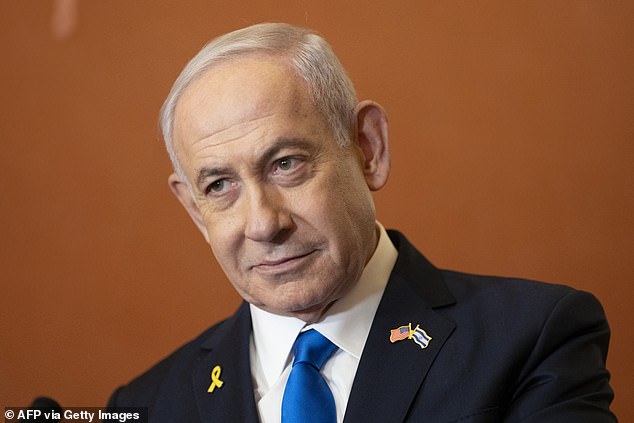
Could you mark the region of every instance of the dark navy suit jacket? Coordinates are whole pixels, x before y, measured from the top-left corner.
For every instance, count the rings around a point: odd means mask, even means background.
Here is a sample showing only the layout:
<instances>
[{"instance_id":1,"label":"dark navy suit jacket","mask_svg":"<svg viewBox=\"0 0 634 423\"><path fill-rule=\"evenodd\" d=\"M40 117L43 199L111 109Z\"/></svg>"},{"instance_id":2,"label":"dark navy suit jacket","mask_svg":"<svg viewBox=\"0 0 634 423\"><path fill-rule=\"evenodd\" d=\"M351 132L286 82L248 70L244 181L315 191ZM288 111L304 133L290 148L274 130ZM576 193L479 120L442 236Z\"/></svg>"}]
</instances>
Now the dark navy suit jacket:
<instances>
[{"instance_id":1,"label":"dark navy suit jacket","mask_svg":"<svg viewBox=\"0 0 634 423\"><path fill-rule=\"evenodd\" d=\"M568 287L521 280L478 276L435 269L399 232L390 231L390 237L398 250L399 255L373 322L359 365L346 410L345 422L461 422L616 422L608 408L613 396L605 364L610 332L601 306L592 295ZM109 401L109 407L132 406L149 406L150 422L258 422L249 362L250 312L245 302L232 317L212 327L133 381L115 391ZM390 343L390 330L410 323L421 326L432 339L424 350L411 339ZM223 386L209 393L212 368L221 365Z\"/></svg>"}]
</instances>

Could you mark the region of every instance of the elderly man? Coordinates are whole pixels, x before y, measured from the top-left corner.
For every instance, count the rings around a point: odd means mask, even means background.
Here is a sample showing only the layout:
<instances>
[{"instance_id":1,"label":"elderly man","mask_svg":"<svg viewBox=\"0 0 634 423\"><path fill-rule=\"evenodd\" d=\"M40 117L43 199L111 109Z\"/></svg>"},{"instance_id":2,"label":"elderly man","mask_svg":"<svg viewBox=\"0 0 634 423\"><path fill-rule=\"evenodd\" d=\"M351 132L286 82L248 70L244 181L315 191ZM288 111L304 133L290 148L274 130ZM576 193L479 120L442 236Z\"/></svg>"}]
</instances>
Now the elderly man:
<instances>
[{"instance_id":1,"label":"elderly man","mask_svg":"<svg viewBox=\"0 0 634 423\"><path fill-rule=\"evenodd\" d=\"M214 326L111 396L109 406L148 406L151 422L452 422L569 422L615 421L609 409L612 395L605 363L610 332L601 307L592 295L561 286L464 274L436 269L399 232L385 230L376 220L371 192L384 187L390 168L386 116L380 105L370 101L357 102L353 86L327 43L315 33L285 24L260 24L224 35L212 41L188 63L174 85L161 111L162 132L175 169L168 184L201 232L233 286L245 301L232 317Z\"/></svg>"}]
</instances>

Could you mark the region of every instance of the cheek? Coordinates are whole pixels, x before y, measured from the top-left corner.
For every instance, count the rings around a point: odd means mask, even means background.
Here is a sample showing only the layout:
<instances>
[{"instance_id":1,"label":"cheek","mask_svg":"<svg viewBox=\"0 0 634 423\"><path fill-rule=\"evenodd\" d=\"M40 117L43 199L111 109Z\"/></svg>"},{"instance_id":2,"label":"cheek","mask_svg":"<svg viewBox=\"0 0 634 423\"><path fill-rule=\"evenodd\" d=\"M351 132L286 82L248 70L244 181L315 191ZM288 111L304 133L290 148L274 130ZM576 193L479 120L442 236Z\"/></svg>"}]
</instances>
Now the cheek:
<instances>
[{"instance_id":1,"label":"cheek","mask_svg":"<svg viewBox=\"0 0 634 423\"><path fill-rule=\"evenodd\" d=\"M357 260L364 260L363 254L351 254L352 251L365 252L371 242L375 226L375 219L374 208L371 196L365 185L333 184L324 194L324 190L320 190L305 200L301 202L305 220L309 222L311 229L323 239L327 239L329 246L329 256L333 263L342 266L348 271L358 265Z\"/></svg>"},{"instance_id":2,"label":"cheek","mask_svg":"<svg viewBox=\"0 0 634 423\"><path fill-rule=\"evenodd\" d=\"M205 225L208 236L208 243L214 255L221 266L227 272L232 271L234 265L237 261L239 255L238 252L240 244L240 232L235 221L229 218L214 216L213 220L209 219L205 216Z\"/></svg>"},{"instance_id":3,"label":"cheek","mask_svg":"<svg viewBox=\"0 0 634 423\"><path fill-rule=\"evenodd\" d=\"M210 243L215 242L225 242L231 238L239 231L241 225L239 215L234 209L221 211L216 210L211 205L207 205L200 208L201 212L201 216L205 227L209 235Z\"/></svg>"},{"instance_id":4,"label":"cheek","mask_svg":"<svg viewBox=\"0 0 634 423\"><path fill-rule=\"evenodd\" d=\"M351 225L346 231L351 231L367 225L367 224L374 225L374 207L372 197L363 177L359 172L351 172L341 177L337 178L339 182L332 187L335 192L331 192L330 199L332 203L329 207L333 210L330 215L334 214L335 209L338 216L334 216L336 220L345 225Z\"/></svg>"}]
</instances>

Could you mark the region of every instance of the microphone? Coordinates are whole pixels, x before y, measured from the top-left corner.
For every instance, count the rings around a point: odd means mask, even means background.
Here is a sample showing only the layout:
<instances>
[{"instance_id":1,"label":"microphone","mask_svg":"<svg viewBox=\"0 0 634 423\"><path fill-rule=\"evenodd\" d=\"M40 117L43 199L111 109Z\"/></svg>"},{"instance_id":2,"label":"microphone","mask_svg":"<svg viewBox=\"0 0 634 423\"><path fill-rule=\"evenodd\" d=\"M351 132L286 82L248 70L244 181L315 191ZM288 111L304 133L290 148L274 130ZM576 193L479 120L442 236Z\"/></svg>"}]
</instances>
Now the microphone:
<instances>
[{"instance_id":1,"label":"microphone","mask_svg":"<svg viewBox=\"0 0 634 423\"><path fill-rule=\"evenodd\" d=\"M27 420L21 419L17 420L20 423L32 422L37 423L56 423L60 422L63 409L55 400L47 397L36 397L27 410L28 416ZM54 413L61 417L58 419L54 419L50 418L53 414ZM49 418L47 419L44 413L48 413ZM28 410L32 410L31 414ZM35 417L32 419L29 417Z\"/></svg>"}]
</instances>

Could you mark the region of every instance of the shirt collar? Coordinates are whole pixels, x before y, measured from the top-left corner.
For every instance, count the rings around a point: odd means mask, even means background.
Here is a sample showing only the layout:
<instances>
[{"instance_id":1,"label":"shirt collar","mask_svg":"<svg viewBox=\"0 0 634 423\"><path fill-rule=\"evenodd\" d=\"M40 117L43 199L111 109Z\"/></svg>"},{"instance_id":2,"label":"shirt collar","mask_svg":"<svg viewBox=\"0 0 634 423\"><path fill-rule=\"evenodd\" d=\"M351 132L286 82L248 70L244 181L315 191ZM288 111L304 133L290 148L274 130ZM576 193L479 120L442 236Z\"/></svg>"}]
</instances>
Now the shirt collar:
<instances>
[{"instance_id":1,"label":"shirt collar","mask_svg":"<svg viewBox=\"0 0 634 423\"><path fill-rule=\"evenodd\" d=\"M379 240L375 251L365 267L360 279L347 294L332 305L321 320L306 327L316 329L340 348L356 358L360 359L372 322L398 254L396 249L391 242L383 226L378 221ZM288 363L291 349L298 334L306 326L305 322L295 317L279 316L250 305L253 330L253 340L257 357L269 387L278 378Z\"/></svg>"}]
</instances>

